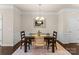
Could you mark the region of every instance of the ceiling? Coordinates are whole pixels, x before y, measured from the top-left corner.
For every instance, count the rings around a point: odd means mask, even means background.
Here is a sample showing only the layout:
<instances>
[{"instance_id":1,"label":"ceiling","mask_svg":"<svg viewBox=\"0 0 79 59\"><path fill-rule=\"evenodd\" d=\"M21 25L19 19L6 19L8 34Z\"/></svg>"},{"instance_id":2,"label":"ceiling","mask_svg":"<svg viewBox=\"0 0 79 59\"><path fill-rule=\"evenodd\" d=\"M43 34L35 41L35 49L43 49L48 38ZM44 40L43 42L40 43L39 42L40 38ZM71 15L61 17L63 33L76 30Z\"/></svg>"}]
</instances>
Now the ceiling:
<instances>
[{"instance_id":1,"label":"ceiling","mask_svg":"<svg viewBox=\"0 0 79 59\"><path fill-rule=\"evenodd\" d=\"M32 12L36 12L40 11L47 12L57 12L62 9L65 8L70 8L75 7L79 8L79 5L75 4L16 4L15 6L23 11Z\"/></svg>"}]
</instances>

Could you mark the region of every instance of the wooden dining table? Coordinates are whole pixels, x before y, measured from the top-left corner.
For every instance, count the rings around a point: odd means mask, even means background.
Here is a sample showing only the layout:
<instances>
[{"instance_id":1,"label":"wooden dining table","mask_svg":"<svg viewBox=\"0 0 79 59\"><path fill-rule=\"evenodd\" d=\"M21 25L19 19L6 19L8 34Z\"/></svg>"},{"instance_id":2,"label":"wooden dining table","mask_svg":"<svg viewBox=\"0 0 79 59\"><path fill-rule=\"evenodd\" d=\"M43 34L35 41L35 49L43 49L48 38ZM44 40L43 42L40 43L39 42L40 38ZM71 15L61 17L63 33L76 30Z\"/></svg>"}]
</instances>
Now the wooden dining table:
<instances>
[{"instance_id":1,"label":"wooden dining table","mask_svg":"<svg viewBox=\"0 0 79 59\"><path fill-rule=\"evenodd\" d=\"M35 38L35 36L27 36L25 37L24 46L24 52L27 52L28 44L30 45L28 46L32 45L32 42ZM52 41L52 51L54 54L55 50L54 45L54 41L53 36L43 36L46 41L47 45L47 51L49 49L50 41L51 39Z\"/></svg>"}]
</instances>

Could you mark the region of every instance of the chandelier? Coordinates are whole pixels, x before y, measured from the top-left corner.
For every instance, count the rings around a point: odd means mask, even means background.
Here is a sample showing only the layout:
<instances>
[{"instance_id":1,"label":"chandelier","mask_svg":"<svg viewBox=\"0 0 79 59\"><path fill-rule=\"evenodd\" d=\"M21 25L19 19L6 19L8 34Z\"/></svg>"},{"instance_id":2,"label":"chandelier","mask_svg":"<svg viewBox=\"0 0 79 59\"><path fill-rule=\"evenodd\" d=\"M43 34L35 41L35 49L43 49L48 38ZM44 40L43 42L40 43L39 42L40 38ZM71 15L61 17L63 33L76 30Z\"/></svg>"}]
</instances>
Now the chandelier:
<instances>
[{"instance_id":1,"label":"chandelier","mask_svg":"<svg viewBox=\"0 0 79 59\"><path fill-rule=\"evenodd\" d=\"M46 19L42 16L41 15L41 8L39 8L43 5L39 4L38 3L39 10L40 11L38 11L40 15L36 17L35 16L35 20L41 20L39 21Z\"/></svg>"},{"instance_id":2,"label":"chandelier","mask_svg":"<svg viewBox=\"0 0 79 59\"><path fill-rule=\"evenodd\" d=\"M35 19L36 20L44 20L44 17L37 16Z\"/></svg>"}]
</instances>

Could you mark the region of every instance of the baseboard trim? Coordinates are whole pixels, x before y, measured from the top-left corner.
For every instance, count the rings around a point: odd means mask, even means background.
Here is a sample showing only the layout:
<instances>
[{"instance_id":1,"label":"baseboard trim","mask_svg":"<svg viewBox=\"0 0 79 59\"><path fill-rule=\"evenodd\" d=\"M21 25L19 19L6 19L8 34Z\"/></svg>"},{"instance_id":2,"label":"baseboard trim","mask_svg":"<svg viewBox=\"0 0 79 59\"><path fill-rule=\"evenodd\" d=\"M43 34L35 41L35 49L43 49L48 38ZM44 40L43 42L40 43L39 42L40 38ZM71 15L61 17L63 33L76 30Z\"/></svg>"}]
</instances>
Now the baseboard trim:
<instances>
[{"instance_id":1,"label":"baseboard trim","mask_svg":"<svg viewBox=\"0 0 79 59\"><path fill-rule=\"evenodd\" d=\"M15 51L20 47L21 41L18 42L18 43L13 46L13 53Z\"/></svg>"},{"instance_id":2,"label":"baseboard trim","mask_svg":"<svg viewBox=\"0 0 79 59\"><path fill-rule=\"evenodd\" d=\"M58 43L64 47L64 44L58 40L57 41Z\"/></svg>"}]
</instances>

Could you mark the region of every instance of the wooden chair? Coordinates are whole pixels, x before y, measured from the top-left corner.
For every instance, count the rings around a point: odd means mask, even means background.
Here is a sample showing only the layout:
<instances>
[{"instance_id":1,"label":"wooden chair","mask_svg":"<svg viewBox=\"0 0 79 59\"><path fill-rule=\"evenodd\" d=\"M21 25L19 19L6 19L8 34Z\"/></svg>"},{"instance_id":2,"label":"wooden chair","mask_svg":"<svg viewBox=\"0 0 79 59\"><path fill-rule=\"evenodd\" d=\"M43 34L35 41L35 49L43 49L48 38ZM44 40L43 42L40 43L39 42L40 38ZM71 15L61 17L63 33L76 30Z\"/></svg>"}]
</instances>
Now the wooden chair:
<instances>
[{"instance_id":1,"label":"wooden chair","mask_svg":"<svg viewBox=\"0 0 79 59\"><path fill-rule=\"evenodd\" d=\"M32 40L35 38L32 36L26 36L25 38L24 47L26 53L27 51L27 46L29 49L30 51L30 47L32 44Z\"/></svg>"},{"instance_id":2,"label":"wooden chair","mask_svg":"<svg viewBox=\"0 0 79 59\"><path fill-rule=\"evenodd\" d=\"M28 46L30 50L30 46L31 42L29 39L30 38L25 36L25 31L21 31L21 49L25 42L25 38L27 42L27 48Z\"/></svg>"},{"instance_id":3,"label":"wooden chair","mask_svg":"<svg viewBox=\"0 0 79 59\"><path fill-rule=\"evenodd\" d=\"M20 32L21 36L21 47L20 47L21 49L24 44L25 36L25 31L22 31Z\"/></svg>"},{"instance_id":4,"label":"wooden chair","mask_svg":"<svg viewBox=\"0 0 79 59\"><path fill-rule=\"evenodd\" d=\"M54 46L57 50L57 43L56 45L57 39L57 32L55 31L53 31L53 36L54 42Z\"/></svg>"},{"instance_id":5,"label":"wooden chair","mask_svg":"<svg viewBox=\"0 0 79 59\"><path fill-rule=\"evenodd\" d=\"M57 38L57 32L55 31L53 31L53 36L51 37L49 36L44 38L46 41L47 39L47 51L51 45L52 47L52 43L54 43L54 46L57 50L57 44L56 46Z\"/></svg>"},{"instance_id":6,"label":"wooden chair","mask_svg":"<svg viewBox=\"0 0 79 59\"><path fill-rule=\"evenodd\" d=\"M53 36L47 36L45 37L44 38L46 42L47 48L48 51L49 47L50 45L51 47L53 40Z\"/></svg>"}]
</instances>

